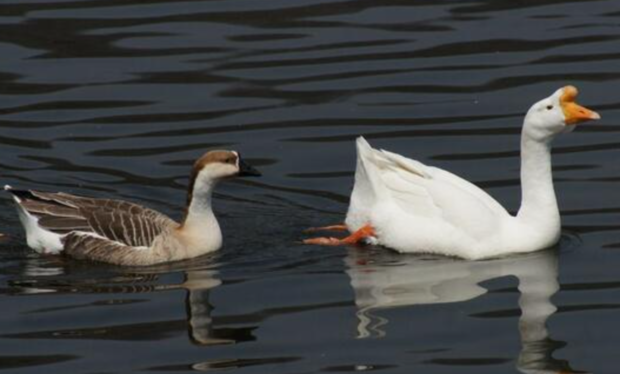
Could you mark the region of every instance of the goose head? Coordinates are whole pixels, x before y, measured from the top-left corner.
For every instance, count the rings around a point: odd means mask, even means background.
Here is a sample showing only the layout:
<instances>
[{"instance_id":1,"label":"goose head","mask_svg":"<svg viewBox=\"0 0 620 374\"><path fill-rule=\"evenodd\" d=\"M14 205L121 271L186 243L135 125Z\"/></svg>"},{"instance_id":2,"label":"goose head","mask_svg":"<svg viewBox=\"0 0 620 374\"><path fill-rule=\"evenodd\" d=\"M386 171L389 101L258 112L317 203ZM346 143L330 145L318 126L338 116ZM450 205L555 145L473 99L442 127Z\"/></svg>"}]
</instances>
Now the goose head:
<instances>
[{"instance_id":1,"label":"goose head","mask_svg":"<svg viewBox=\"0 0 620 374\"><path fill-rule=\"evenodd\" d=\"M207 152L194 163L192 175L195 175L195 183L202 179L209 180L218 180L240 176L261 176L260 172L243 160L237 151L216 150Z\"/></svg>"},{"instance_id":2,"label":"goose head","mask_svg":"<svg viewBox=\"0 0 620 374\"><path fill-rule=\"evenodd\" d=\"M572 131L578 123L590 120L596 120L601 118L599 114L576 103L575 99L578 95L578 91L576 87L570 85L559 89L550 96L534 104L529 110L525 118L524 131L530 138L542 141L550 141L558 134Z\"/></svg>"},{"instance_id":3,"label":"goose head","mask_svg":"<svg viewBox=\"0 0 620 374\"><path fill-rule=\"evenodd\" d=\"M193 195L200 192L210 192L215 184L219 181L225 179L242 176L260 176L261 173L242 159L239 153L235 151L219 150L214 150L206 153L198 159L194 163L190 179L188 195L188 204L191 202Z\"/></svg>"}]
</instances>

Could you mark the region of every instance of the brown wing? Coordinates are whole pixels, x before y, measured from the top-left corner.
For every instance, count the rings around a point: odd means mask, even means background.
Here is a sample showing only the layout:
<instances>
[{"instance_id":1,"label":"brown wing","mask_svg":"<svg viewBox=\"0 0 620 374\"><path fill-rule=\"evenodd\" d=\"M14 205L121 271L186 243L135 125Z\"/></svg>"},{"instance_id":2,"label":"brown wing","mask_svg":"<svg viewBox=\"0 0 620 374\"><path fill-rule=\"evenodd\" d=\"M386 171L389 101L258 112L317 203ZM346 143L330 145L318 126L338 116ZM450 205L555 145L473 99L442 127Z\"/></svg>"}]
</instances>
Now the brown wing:
<instances>
[{"instance_id":1,"label":"brown wing","mask_svg":"<svg viewBox=\"0 0 620 374\"><path fill-rule=\"evenodd\" d=\"M94 232L108 239L117 241L123 244L133 246L143 246L148 247L152 244L155 237L165 230L170 228L171 224L164 220L160 220L158 216L152 217L151 215L139 214L134 214L121 211L108 211L97 208L82 211L84 215Z\"/></svg>"},{"instance_id":2,"label":"brown wing","mask_svg":"<svg viewBox=\"0 0 620 374\"><path fill-rule=\"evenodd\" d=\"M149 265L165 261L167 260L158 257L159 253L154 252L147 250L125 245L121 243L103 238L98 237L90 233L71 232L63 238L65 253L72 257L79 259L105 262L120 265ZM146 255L144 251L149 251Z\"/></svg>"},{"instance_id":3,"label":"brown wing","mask_svg":"<svg viewBox=\"0 0 620 374\"><path fill-rule=\"evenodd\" d=\"M153 210L128 202L115 200L86 198L63 193L49 193L36 191L12 190L8 190L19 199L19 205L29 213L39 218L38 224L45 229L60 234L67 234L73 232L90 232L95 233L105 238L130 246L150 246L156 236L165 230L176 227L177 223L166 216Z\"/></svg>"}]
</instances>

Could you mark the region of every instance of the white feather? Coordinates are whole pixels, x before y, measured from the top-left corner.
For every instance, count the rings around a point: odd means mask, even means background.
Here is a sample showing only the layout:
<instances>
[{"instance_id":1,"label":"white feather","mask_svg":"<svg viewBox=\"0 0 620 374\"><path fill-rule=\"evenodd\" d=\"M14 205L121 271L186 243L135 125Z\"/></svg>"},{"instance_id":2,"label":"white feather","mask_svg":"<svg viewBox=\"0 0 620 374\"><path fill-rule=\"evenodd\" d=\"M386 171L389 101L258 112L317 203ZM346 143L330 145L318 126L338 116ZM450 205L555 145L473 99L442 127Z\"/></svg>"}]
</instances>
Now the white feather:
<instances>
[{"instance_id":1,"label":"white feather","mask_svg":"<svg viewBox=\"0 0 620 374\"><path fill-rule=\"evenodd\" d=\"M363 137L357 139L357 163L354 186L346 219L347 228L353 232L367 225L373 226L375 236L372 241L402 252L427 252L473 259L494 257L512 253L529 252L546 248L558 242L560 234L560 218L552 180L550 145L554 137L566 131L567 123L600 118L597 113L581 108L580 117L566 118L564 110L569 99L576 97L576 88L568 86L556 91L553 95L534 104L529 110L524 121L521 142L521 164L522 203L518 214L513 217L501 205L485 192L466 180L444 170L427 166L419 162L388 151L373 149Z\"/></svg>"},{"instance_id":2,"label":"white feather","mask_svg":"<svg viewBox=\"0 0 620 374\"><path fill-rule=\"evenodd\" d=\"M27 242L28 246L40 253L50 253L55 254L60 253L63 249L63 245L61 240L62 236L60 235L44 229L39 226L38 221L39 219L26 211L19 203L19 199L14 196L14 200L18 203L16 204L19 218L26 232Z\"/></svg>"},{"instance_id":3,"label":"white feather","mask_svg":"<svg viewBox=\"0 0 620 374\"><path fill-rule=\"evenodd\" d=\"M473 259L498 256L507 252L520 252L544 248L546 243L555 239L546 237L540 238L530 235L529 228L522 225L488 194L473 184L447 171L432 167L390 152L373 149L361 136L357 142L358 160L353 191L346 221L349 230L353 232L370 223L376 233L375 242L401 252L428 252Z\"/></svg>"}]
</instances>

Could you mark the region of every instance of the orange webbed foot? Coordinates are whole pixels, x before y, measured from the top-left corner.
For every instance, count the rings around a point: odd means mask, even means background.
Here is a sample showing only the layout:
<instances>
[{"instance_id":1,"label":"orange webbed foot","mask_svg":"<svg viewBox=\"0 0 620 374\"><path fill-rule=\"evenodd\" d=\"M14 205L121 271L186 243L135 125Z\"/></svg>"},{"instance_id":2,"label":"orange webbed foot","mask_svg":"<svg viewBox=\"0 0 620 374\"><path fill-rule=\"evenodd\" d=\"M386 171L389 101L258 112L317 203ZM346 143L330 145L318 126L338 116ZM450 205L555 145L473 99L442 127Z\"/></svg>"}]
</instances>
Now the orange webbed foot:
<instances>
[{"instance_id":1,"label":"orange webbed foot","mask_svg":"<svg viewBox=\"0 0 620 374\"><path fill-rule=\"evenodd\" d=\"M304 245L305 244L317 245L330 246L336 246L345 245L341 239L330 237L320 237L316 238L307 239L303 240Z\"/></svg>"},{"instance_id":2,"label":"orange webbed foot","mask_svg":"<svg viewBox=\"0 0 620 374\"><path fill-rule=\"evenodd\" d=\"M308 239L304 240L304 244L324 245L329 246L352 245L358 245L362 244L367 238L375 236L375 232L373 227L369 225L366 225L361 228L352 234L345 238L341 239L330 237L324 237Z\"/></svg>"},{"instance_id":3,"label":"orange webbed foot","mask_svg":"<svg viewBox=\"0 0 620 374\"><path fill-rule=\"evenodd\" d=\"M321 227L312 227L305 230L304 231L304 232L308 232L327 231L348 231L347 225L343 224L336 224L338 225L333 225Z\"/></svg>"}]
</instances>

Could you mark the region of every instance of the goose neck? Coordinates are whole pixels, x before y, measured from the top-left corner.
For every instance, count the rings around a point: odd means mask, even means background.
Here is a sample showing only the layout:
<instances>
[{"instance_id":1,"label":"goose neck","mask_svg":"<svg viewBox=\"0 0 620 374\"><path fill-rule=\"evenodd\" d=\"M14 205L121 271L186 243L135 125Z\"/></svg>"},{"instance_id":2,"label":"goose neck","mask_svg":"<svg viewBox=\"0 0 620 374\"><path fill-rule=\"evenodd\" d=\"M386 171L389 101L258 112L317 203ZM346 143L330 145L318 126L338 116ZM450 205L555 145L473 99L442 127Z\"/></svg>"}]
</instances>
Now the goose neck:
<instances>
[{"instance_id":1,"label":"goose neck","mask_svg":"<svg viewBox=\"0 0 620 374\"><path fill-rule=\"evenodd\" d=\"M550 139L541 139L532 137L526 132L527 124L526 124L522 135L521 146L521 181L522 197L521 206L517 217L535 222L552 222L559 221L559 213L553 183L550 144Z\"/></svg>"}]
</instances>

